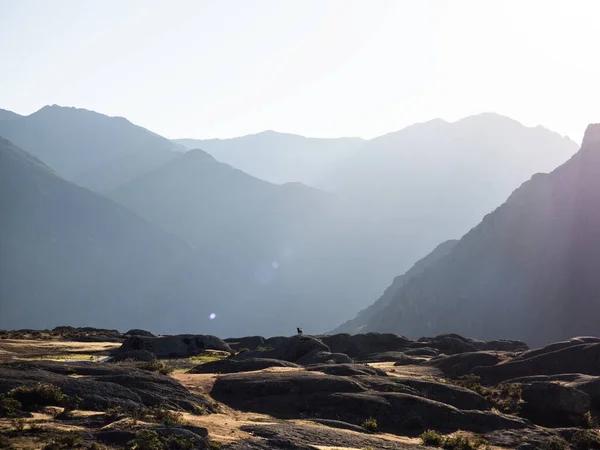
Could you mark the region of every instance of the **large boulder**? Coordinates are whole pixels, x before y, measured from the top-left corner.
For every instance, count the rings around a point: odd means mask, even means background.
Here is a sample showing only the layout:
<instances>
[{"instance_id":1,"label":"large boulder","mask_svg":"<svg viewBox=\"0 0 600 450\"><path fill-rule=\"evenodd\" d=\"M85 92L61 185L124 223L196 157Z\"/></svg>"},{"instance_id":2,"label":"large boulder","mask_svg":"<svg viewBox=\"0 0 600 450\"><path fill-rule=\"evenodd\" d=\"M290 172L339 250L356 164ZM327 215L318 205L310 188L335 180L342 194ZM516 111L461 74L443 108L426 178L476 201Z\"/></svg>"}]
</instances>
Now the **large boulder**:
<instances>
[{"instance_id":1,"label":"large boulder","mask_svg":"<svg viewBox=\"0 0 600 450\"><path fill-rule=\"evenodd\" d=\"M436 348L442 353L449 355L451 355L459 353L472 352L476 351L478 346L484 345L484 341L476 341L472 339L465 338L456 334L444 334L446 335L441 335L431 338L421 338L417 341L422 344L425 344L429 347Z\"/></svg>"},{"instance_id":2,"label":"large boulder","mask_svg":"<svg viewBox=\"0 0 600 450\"><path fill-rule=\"evenodd\" d=\"M80 408L95 411L103 411L108 408L118 406L128 409L164 405L170 408L193 412L199 405L211 412L215 411L214 405L204 397L192 393L171 377L121 364L101 364L88 362L66 363L46 361L38 362L17 362L5 364L0 368L0 394L5 393L19 386L31 386L39 383L56 385L68 396L81 398Z\"/></svg>"},{"instance_id":3,"label":"large boulder","mask_svg":"<svg viewBox=\"0 0 600 450\"><path fill-rule=\"evenodd\" d=\"M471 373L472 373L473 369L480 366L492 366L497 364L503 359L495 353L479 351L480 352L471 352L463 353L447 356L441 356L430 360L424 364L439 368L446 376L453 377L457 377Z\"/></svg>"},{"instance_id":4,"label":"large boulder","mask_svg":"<svg viewBox=\"0 0 600 450\"><path fill-rule=\"evenodd\" d=\"M254 350L258 347L265 347L265 338L261 336L246 336L248 337L234 338L229 338L224 340L232 349L238 351L242 349Z\"/></svg>"},{"instance_id":5,"label":"large boulder","mask_svg":"<svg viewBox=\"0 0 600 450\"><path fill-rule=\"evenodd\" d=\"M351 358L347 355L342 353L333 353L325 351L314 351L307 354L296 360L296 363L302 365L306 366L316 364L347 364L353 362Z\"/></svg>"},{"instance_id":6,"label":"large boulder","mask_svg":"<svg viewBox=\"0 0 600 450\"><path fill-rule=\"evenodd\" d=\"M493 351L516 352L520 352L528 350L528 346L525 342L516 340L495 340L491 341L485 342L481 349L478 347L479 350Z\"/></svg>"},{"instance_id":7,"label":"large boulder","mask_svg":"<svg viewBox=\"0 0 600 450\"><path fill-rule=\"evenodd\" d=\"M398 384L394 390L390 390L391 377L342 377L305 372L270 373L266 378L263 374L237 374L218 377L211 392L213 398L237 409L262 413L284 418L316 417L343 421L359 425L370 416L377 420L380 430L408 434L418 434L429 428L450 433L459 429L477 432L485 432L502 428L510 429L528 427L529 423L521 419L494 413L490 411L461 410L452 406L417 395L406 393L416 391Z\"/></svg>"},{"instance_id":8,"label":"large boulder","mask_svg":"<svg viewBox=\"0 0 600 450\"><path fill-rule=\"evenodd\" d=\"M522 386L522 398L524 401L521 411L521 415L537 424L550 427L558 427L577 426L581 425L584 414L590 410L591 400L589 395L577 389L554 382L536 382Z\"/></svg>"},{"instance_id":9,"label":"large boulder","mask_svg":"<svg viewBox=\"0 0 600 450\"><path fill-rule=\"evenodd\" d=\"M148 362L152 361L156 359L156 355L148 351L144 350L134 350L130 351L121 352L113 356L109 361L113 363L130 360L135 361L139 361Z\"/></svg>"},{"instance_id":10,"label":"large boulder","mask_svg":"<svg viewBox=\"0 0 600 450\"><path fill-rule=\"evenodd\" d=\"M145 337L156 337L154 334L148 331L141 329L132 329L123 334L126 337L140 336Z\"/></svg>"},{"instance_id":11,"label":"large boulder","mask_svg":"<svg viewBox=\"0 0 600 450\"><path fill-rule=\"evenodd\" d=\"M594 337L575 337L569 340L557 342L547 345L541 348L533 349L522 353L514 359L527 359L536 356L575 346L590 343L595 343L600 342L600 338Z\"/></svg>"},{"instance_id":12,"label":"large boulder","mask_svg":"<svg viewBox=\"0 0 600 450\"><path fill-rule=\"evenodd\" d=\"M506 363L485 367L477 367L472 372L481 377L482 382L488 384L494 384L511 379L537 375L550 375L566 373L581 373L591 375L600 375L600 343L594 343L570 346L556 350L542 353L528 358L516 358Z\"/></svg>"},{"instance_id":13,"label":"large boulder","mask_svg":"<svg viewBox=\"0 0 600 450\"><path fill-rule=\"evenodd\" d=\"M409 356L403 352L391 351L387 351L389 352L384 352L369 354L360 357L356 359L361 362L395 362L400 363L397 365L409 365L413 364L417 365L427 360L421 357L413 356Z\"/></svg>"},{"instance_id":14,"label":"large boulder","mask_svg":"<svg viewBox=\"0 0 600 450\"><path fill-rule=\"evenodd\" d=\"M295 362L307 355L316 352L324 352L331 353L330 348L321 341L312 336L304 335L297 335L288 339L279 347L266 353L277 359L281 359L286 361Z\"/></svg>"},{"instance_id":15,"label":"large boulder","mask_svg":"<svg viewBox=\"0 0 600 450\"><path fill-rule=\"evenodd\" d=\"M214 336L206 335L173 335L175 336L156 337L154 338L150 337L134 336L126 339L121 346L114 352L113 357L121 353L140 350L145 350L154 353L159 358L183 358L200 354L207 350L218 350L232 353L233 351L230 346L220 339Z\"/></svg>"},{"instance_id":16,"label":"large boulder","mask_svg":"<svg viewBox=\"0 0 600 450\"><path fill-rule=\"evenodd\" d=\"M301 366L297 364L285 361L275 359L255 358L243 359L245 360L226 359L209 362L199 365L191 369L188 373L220 373L224 374L231 373L247 372L260 370L271 367L278 367L301 368Z\"/></svg>"},{"instance_id":17,"label":"large boulder","mask_svg":"<svg viewBox=\"0 0 600 450\"><path fill-rule=\"evenodd\" d=\"M306 370L311 371L319 371L329 375L344 376L371 375L387 377L388 375L386 372L380 369L369 366L365 364L337 364L335 365L315 365L307 367Z\"/></svg>"},{"instance_id":18,"label":"large boulder","mask_svg":"<svg viewBox=\"0 0 600 450\"><path fill-rule=\"evenodd\" d=\"M404 349L411 341L405 337L389 333L371 333L352 335L345 333L322 336L320 338L326 345L330 347L332 352L344 353L353 358L356 357L374 353L378 353L390 351L399 351Z\"/></svg>"}]
</instances>

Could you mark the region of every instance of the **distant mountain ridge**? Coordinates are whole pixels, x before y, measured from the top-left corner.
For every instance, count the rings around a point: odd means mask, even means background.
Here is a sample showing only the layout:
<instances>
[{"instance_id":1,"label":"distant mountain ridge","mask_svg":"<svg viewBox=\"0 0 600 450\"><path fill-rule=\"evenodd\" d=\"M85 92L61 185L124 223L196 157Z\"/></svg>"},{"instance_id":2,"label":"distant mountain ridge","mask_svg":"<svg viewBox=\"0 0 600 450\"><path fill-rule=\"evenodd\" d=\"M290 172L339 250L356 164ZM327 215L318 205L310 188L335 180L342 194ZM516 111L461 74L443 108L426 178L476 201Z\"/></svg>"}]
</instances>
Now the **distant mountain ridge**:
<instances>
[{"instance_id":1,"label":"distant mountain ridge","mask_svg":"<svg viewBox=\"0 0 600 450\"><path fill-rule=\"evenodd\" d=\"M600 125L589 125L580 150L568 161L548 174L537 174L515 191L502 206L486 216L480 224L465 235L447 255L404 285L386 308L370 319L365 330L399 332L412 336L453 331L484 339L503 337L521 339L535 345L578 335L592 335L598 332L597 318L600 308L600 209Z\"/></svg>"},{"instance_id":2,"label":"distant mountain ridge","mask_svg":"<svg viewBox=\"0 0 600 450\"><path fill-rule=\"evenodd\" d=\"M209 153L220 161L231 165L261 179L278 184L292 181L299 182L314 186L317 181L329 171L351 151L365 141L360 138L314 138L268 130L260 133L228 139L209 139L205 140L187 139L173 140L189 149L201 149Z\"/></svg>"},{"instance_id":3,"label":"distant mountain ridge","mask_svg":"<svg viewBox=\"0 0 600 450\"><path fill-rule=\"evenodd\" d=\"M109 117L89 110L48 105L28 116L19 116L10 120L0 120L0 135L36 156L70 181L98 192L103 192L114 188L153 168L157 167L175 157L182 148L171 141L119 117Z\"/></svg>"}]
</instances>

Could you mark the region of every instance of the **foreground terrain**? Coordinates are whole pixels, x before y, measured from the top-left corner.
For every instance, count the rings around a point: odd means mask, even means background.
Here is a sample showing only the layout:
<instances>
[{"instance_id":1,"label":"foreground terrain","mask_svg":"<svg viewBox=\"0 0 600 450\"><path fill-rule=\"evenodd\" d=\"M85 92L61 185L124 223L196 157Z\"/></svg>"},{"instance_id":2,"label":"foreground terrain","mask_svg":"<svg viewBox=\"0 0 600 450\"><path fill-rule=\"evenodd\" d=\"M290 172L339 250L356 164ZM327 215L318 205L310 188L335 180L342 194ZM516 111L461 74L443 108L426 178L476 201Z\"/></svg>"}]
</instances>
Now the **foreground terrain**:
<instances>
[{"instance_id":1,"label":"foreground terrain","mask_svg":"<svg viewBox=\"0 0 600 450\"><path fill-rule=\"evenodd\" d=\"M225 340L203 335L157 336L139 329L122 334L114 330L59 328L49 331L24 330L0 333L0 448L81 449L322 449L415 449L429 446L468 450L477 448L566 449L600 448L596 419L600 402L600 338L576 338L531 351L522 341L478 341L451 334L416 341L390 334L275 337L267 339L257 336Z\"/></svg>"}]
</instances>

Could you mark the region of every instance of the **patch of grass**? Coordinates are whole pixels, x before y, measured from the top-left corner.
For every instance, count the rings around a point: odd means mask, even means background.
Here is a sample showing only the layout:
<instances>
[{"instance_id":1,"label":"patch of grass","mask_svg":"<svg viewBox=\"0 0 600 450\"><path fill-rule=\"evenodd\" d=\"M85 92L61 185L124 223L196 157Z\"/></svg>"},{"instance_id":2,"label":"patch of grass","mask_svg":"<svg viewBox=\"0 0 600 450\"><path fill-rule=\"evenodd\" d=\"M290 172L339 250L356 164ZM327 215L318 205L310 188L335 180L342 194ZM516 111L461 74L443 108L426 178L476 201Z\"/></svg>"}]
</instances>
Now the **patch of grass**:
<instances>
[{"instance_id":1,"label":"patch of grass","mask_svg":"<svg viewBox=\"0 0 600 450\"><path fill-rule=\"evenodd\" d=\"M221 444L215 441L209 441L208 446L210 450L220 450L221 448Z\"/></svg>"},{"instance_id":2,"label":"patch of grass","mask_svg":"<svg viewBox=\"0 0 600 450\"><path fill-rule=\"evenodd\" d=\"M82 442L81 436L75 433L69 433L54 437L52 441L44 446L42 450L55 450L72 449L80 446Z\"/></svg>"},{"instance_id":3,"label":"patch of grass","mask_svg":"<svg viewBox=\"0 0 600 450\"><path fill-rule=\"evenodd\" d=\"M573 435L570 440L571 447L577 450L589 450L600 449L600 437L597 432L589 430L577 430Z\"/></svg>"},{"instance_id":4,"label":"patch of grass","mask_svg":"<svg viewBox=\"0 0 600 450\"><path fill-rule=\"evenodd\" d=\"M242 348L237 352L239 353L243 353L248 352L251 350L248 348Z\"/></svg>"},{"instance_id":5,"label":"patch of grass","mask_svg":"<svg viewBox=\"0 0 600 450\"><path fill-rule=\"evenodd\" d=\"M9 392L9 396L21 403L22 407L26 410L31 411L38 411L45 406L63 406L69 401L69 397L65 395L59 387L51 384L38 383L38 384L31 386L21 386L14 389Z\"/></svg>"},{"instance_id":6,"label":"patch of grass","mask_svg":"<svg viewBox=\"0 0 600 450\"><path fill-rule=\"evenodd\" d=\"M478 376L473 374L467 374L469 375L464 375L455 380L450 381L453 384L471 390L485 397L491 394L490 389L481 385L480 380L482 379Z\"/></svg>"},{"instance_id":7,"label":"patch of grass","mask_svg":"<svg viewBox=\"0 0 600 450\"><path fill-rule=\"evenodd\" d=\"M0 449L5 450L14 450L14 447L13 447L9 438L5 436L1 435L0 436Z\"/></svg>"},{"instance_id":8,"label":"patch of grass","mask_svg":"<svg viewBox=\"0 0 600 450\"><path fill-rule=\"evenodd\" d=\"M544 447L545 450L565 450L569 448L567 444L564 440L560 438L555 436L545 442Z\"/></svg>"},{"instance_id":9,"label":"patch of grass","mask_svg":"<svg viewBox=\"0 0 600 450\"><path fill-rule=\"evenodd\" d=\"M0 417L15 417L18 415L18 411L22 408L22 403L10 396L7 396L3 394L0 394Z\"/></svg>"},{"instance_id":10,"label":"patch of grass","mask_svg":"<svg viewBox=\"0 0 600 450\"><path fill-rule=\"evenodd\" d=\"M172 373L173 369L167 366L164 362L154 359L154 360L137 365L138 368L144 370L155 372L157 372L163 375L168 375Z\"/></svg>"},{"instance_id":11,"label":"patch of grass","mask_svg":"<svg viewBox=\"0 0 600 450\"><path fill-rule=\"evenodd\" d=\"M192 413L196 415L205 415L209 414L209 412L207 408L205 406L199 405L196 403L195 402L192 406Z\"/></svg>"},{"instance_id":12,"label":"patch of grass","mask_svg":"<svg viewBox=\"0 0 600 450\"><path fill-rule=\"evenodd\" d=\"M442 447L447 450L475 450L479 449L487 443L481 439L471 440L465 436L458 435L451 437L446 437L443 442Z\"/></svg>"},{"instance_id":13,"label":"patch of grass","mask_svg":"<svg viewBox=\"0 0 600 450\"><path fill-rule=\"evenodd\" d=\"M148 411L148 415L152 417L155 421L164 425L168 427L173 426L180 425L185 423L182 413L170 410L163 406L153 407Z\"/></svg>"},{"instance_id":14,"label":"patch of grass","mask_svg":"<svg viewBox=\"0 0 600 450\"><path fill-rule=\"evenodd\" d=\"M582 424L584 428L590 429L597 428L598 426L598 421L594 414L590 411L587 411L584 415L582 419Z\"/></svg>"},{"instance_id":15,"label":"patch of grass","mask_svg":"<svg viewBox=\"0 0 600 450\"><path fill-rule=\"evenodd\" d=\"M428 430L423 433L420 437L424 445L429 446L437 447L441 447L444 441L444 437L435 430Z\"/></svg>"},{"instance_id":16,"label":"patch of grass","mask_svg":"<svg viewBox=\"0 0 600 450\"><path fill-rule=\"evenodd\" d=\"M272 347L264 346L266 347L261 346L257 346L259 347L256 347L255 351L262 352L270 351L274 349Z\"/></svg>"},{"instance_id":17,"label":"patch of grass","mask_svg":"<svg viewBox=\"0 0 600 450\"><path fill-rule=\"evenodd\" d=\"M161 439L165 447L170 450L193 450L197 448L196 444L194 439L189 438L185 438L181 436L170 436L164 439Z\"/></svg>"},{"instance_id":18,"label":"patch of grass","mask_svg":"<svg viewBox=\"0 0 600 450\"><path fill-rule=\"evenodd\" d=\"M139 430L136 434L133 440L129 443L129 447L133 450L163 450L164 448L163 442L160 439L157 432L152 430Z\"/></svg>"},{"instance_id":19,"label":"patch of grass","mask_svg":"<svg viewBox=\"0 0 600 450\"><path fill-rule=\"evenodd\" d=\"M16 432L21 432L24 430L26 422L25 419L21 418L14 418L10 420L11 425Z\"/></svg>"},{"instance_id":20,"label":"patch of grass","mask_svg":"<svg viewBox=\"0 0 600 450\"><path fill-rule=\"evenodd\" d=\"M378 423L376 419L372 417L368 417L370 418L365 419L362 424L361 426L367 430L372 432L376 432L378 429Z\"/></svg>"}]
</instances>

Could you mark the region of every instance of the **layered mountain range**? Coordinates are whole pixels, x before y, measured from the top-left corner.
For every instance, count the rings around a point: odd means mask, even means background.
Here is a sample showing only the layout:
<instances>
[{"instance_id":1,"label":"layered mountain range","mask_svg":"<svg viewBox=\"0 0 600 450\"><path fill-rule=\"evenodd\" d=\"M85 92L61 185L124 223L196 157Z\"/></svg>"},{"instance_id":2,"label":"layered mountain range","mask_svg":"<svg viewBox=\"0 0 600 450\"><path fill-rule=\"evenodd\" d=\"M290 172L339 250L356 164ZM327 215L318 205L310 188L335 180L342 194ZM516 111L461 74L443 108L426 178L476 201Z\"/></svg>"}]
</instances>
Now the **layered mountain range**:
<instances>
[{"instance_id":1,"label":"layered mountain range","mask_svg":"<svg viewBox=\"0 0 600 450\"><path fill-rule=\"evenodd\" d=\"M600 310L600 152L600 124L588 126L580 151L567 162L548 174L537 174L521 186L497 209L485 217L483 221L439 257L432 255L433 261L425 269L405 282L398 278L378 302L386 301L382 307L352 325L366 331L380 331L397 332L413 336L449 332L458 332L484 339L505 337L519 339L535 344L568 338L574 335L596 335L599 329L596 318Z\"/></svg>"},{"instance_id":2,"label":"layered mountain range","mask_svg":"<svg viewBox=\"0 0 600 450\"><path fill-rule=\"evenodd\" d=\"M369 141L351 138L320 140L269 132L236 140L204 141L207 148L190 150L121 118L108 117L91 111L49 106L27 117L3 111L0 118L3 154L2 175L2 264L0 305L3 311L0 327L47 327L64 323L115 327L131 323L161 332L208 332L221 335L248 334L288 334L299 326L309 333L330 330L377 298L392 279L444 240L460 237L505 199L513 189L536 172L553 169L576 152L576 143L540 127L529 128L503 116L484 114L453 123L433 120ZM377 322L377 317L393 305L398 295L455 251L455 243L446 243L402 277L398 277L374 308L368 308L342 330L390 329L389 323ZM253 164L248 173L219 160L219 151L226 160L240 153ZM292 160L301 154L303 162L294 167ZM259 168L267 181L256 176Z\"/></svg>"}]
</instances>

